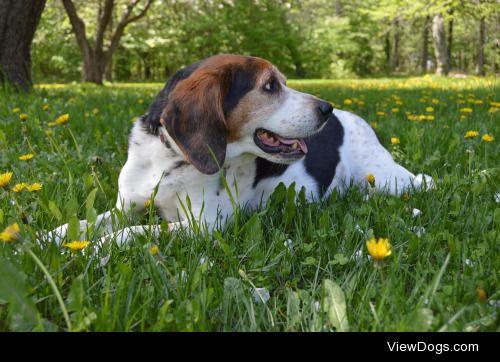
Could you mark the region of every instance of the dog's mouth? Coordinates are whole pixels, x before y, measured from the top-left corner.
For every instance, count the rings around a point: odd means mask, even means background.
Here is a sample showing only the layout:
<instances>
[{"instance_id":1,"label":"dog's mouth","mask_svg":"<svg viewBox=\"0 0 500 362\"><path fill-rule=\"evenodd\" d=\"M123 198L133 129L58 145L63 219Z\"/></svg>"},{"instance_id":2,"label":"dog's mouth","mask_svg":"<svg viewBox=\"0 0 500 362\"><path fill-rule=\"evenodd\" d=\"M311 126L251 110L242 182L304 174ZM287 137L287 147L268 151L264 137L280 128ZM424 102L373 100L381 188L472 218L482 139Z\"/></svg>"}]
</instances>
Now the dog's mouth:
<instances>
[{"instance_id":1,"label":"dog's mouth","mask_svg":"<svg viewBox=\"0 0 500 362\"><path fill-rule=\"evenodd\" d=\"M308 151L307 146L304 140L300 138L288 138L282 137L270 131L260 128L256 130L254 137L254 141L258 147L262 149L264 152L272 154L279 154L285 157L300 157L305 155Z\"/></svg>"}]
</instances>

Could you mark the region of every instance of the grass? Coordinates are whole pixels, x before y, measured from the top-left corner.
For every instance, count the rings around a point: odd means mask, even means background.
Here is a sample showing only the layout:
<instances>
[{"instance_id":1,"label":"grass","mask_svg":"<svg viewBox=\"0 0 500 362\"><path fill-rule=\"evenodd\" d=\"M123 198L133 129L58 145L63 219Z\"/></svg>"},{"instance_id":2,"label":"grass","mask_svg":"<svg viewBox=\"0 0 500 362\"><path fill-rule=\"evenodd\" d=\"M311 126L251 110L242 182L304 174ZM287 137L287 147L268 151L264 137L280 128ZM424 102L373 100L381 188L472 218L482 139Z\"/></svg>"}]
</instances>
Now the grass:
<instances>
[{"instance_id":1,"label":"grass","mask_svg":"<svg viewBox=\"0 0 500 362\"><path fill-rule=\"evenodd\" d=\"M98 252L62 250L51 244L41 246L35 242L35 232L49 230L76 217L84 218L111 208L115 203L118 173L126 158L128 132L135 117L144 113L162 84L117 84L102 88L86 85L40 85L32 95L3 92L0 107L0 173L14 172L9 186L0 191L0 231L12 223L19 223L23 240L16 243L0 243L0 330L149 331L289 331L347 330L356 331L499 331L500 296L497 286L500 269L499 247L500 211L498 200L500 189L500 102L495 78L445 79L426 77L416 78L340 81L289 81L292 87L320 96L367 119L396 160L415 173L424 172L436 179L438 190L399 197L375 194L368 199L354 187L344 195L333 193L327 202L306 205L293 189L278 188L265 209L252 213L239 213L227 229L210 236L165 233L157 241L144 236L121 248L111 245ZM371 236L389 238L393 254L378 264L367 256L366 241ZM18 183L42 183L41 191L12 193L11 188ZM67 113L69 122L51 127L47 123ZM252 292L253 288L266 288L270 298L265 295ZM479 137L464 138L468 130L479 131ZM496 137L491 143L480 140L487 133ZM22 162L17 157L30 153L35 157ZM151 222L159 222L154 212L145 217ZM391 137L399 137L400 144L391 144ZM420 216L413 217L413 209L421 210ZM20 112L28 116L21 122Z\"/></svg>"}]
</instances>

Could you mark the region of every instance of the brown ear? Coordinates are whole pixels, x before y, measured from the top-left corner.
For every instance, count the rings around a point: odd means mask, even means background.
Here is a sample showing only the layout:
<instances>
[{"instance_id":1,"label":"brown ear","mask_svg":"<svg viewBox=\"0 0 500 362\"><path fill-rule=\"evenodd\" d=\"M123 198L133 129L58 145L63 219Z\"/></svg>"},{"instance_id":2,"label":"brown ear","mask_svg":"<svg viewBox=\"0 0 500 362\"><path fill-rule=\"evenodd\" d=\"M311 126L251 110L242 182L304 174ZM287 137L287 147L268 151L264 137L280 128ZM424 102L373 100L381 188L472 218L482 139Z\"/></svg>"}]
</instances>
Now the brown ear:
<instances>
[{"instance_id":1,"label":"brown ear","mask_svg":"<svg viewBox=\"0 0 500 362\"><path fill-rule=\"evenodd\" d=\"M223 80L217 72L209 72L197 70L189 77L179 82L168 96L168 101L162 115L167 131L182 151L189 162L204 174L215 174L224 163L227 143L227 128L223 108Z\"/></svg>"}]
</instances>

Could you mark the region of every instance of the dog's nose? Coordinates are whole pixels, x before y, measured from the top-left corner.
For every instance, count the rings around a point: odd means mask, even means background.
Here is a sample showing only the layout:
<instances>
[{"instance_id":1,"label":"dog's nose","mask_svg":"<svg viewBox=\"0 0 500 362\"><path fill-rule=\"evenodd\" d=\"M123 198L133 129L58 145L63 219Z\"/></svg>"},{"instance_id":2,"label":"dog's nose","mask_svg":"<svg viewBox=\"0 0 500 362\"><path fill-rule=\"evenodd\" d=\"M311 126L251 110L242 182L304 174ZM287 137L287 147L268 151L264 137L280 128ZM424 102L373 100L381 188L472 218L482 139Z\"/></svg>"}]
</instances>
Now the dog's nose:
<instances>
[{"instance_id":1,"label":"dog's nose","mask_svg":"<svg viewBox=\"0 0 500 362\"><path fill-rule=\"evenodd\" d=\"M323 116L325 122L328 119L331 114L333 110L333 108L331 104L325 101L319 101L318 108L319 111L322 116Z\"/></svg>"}]
</instances>

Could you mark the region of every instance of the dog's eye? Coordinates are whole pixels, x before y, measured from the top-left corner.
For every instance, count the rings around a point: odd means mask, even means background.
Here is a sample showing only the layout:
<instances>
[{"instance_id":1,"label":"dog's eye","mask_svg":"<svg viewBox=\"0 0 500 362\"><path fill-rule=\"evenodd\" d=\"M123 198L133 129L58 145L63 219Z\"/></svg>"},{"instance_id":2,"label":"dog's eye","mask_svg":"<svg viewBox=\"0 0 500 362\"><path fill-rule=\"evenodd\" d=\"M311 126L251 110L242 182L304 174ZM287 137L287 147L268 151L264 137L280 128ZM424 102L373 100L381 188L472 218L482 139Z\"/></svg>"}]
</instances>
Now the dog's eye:
<instances>
[{"instance_id":1,"label":"dog's eye","mask_svg":"<svg viewBox=\"0 0 500 362\"><path fill-rule=\"evenodd\" d=\"M277 80L273 80L275 79L269 81L264 85L264 89L268 92L274 92L278 90L278 85L276 81Z\"/></svg>"}]
</instances>

